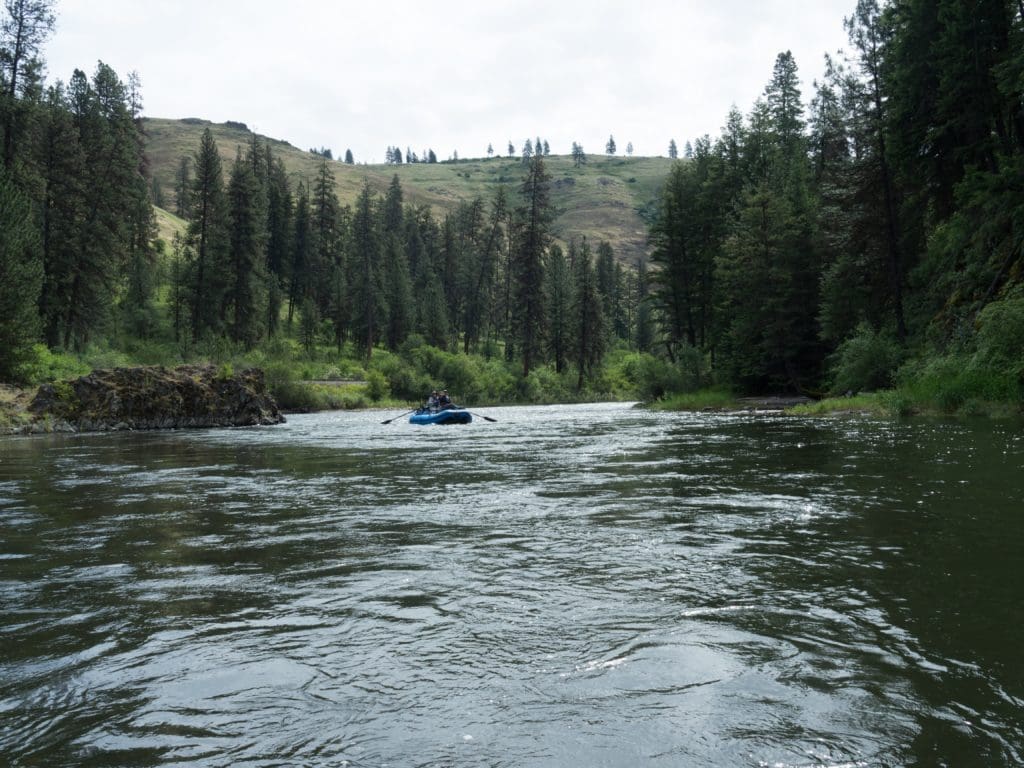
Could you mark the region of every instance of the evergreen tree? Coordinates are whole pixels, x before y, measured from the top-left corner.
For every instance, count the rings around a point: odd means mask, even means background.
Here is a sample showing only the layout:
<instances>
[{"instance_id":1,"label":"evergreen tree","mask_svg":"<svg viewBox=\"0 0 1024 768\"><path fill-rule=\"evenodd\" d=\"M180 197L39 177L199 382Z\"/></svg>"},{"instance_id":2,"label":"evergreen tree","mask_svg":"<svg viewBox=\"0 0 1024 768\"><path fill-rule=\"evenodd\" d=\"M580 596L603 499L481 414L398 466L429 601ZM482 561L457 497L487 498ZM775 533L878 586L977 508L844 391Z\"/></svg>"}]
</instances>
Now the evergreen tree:
<instances>
[{"instance_id":1,"label":"evergreen tree","mask_svg":"<svg viewBox=\"0 0 1024 768\"><path fill-rule=\"evenodd\" d=\"M303 298L300 310L299 339L307 355L311 354L316 345L319 333L320 323L320 316L315 302L308 296Z\"/></svg>"},{"instance_id":2,"label":"evergreen tree","mask_svg":"<svg viewBox=\"0 0 1024 768\"><path fill-rule=\"evenodd\" d=\"M293 245L290 250L291 256L291 263L288 270L288 302L287 323L291 326L295 311L301 307L305 298L312 300L313 290L313 277L311 267L313 259L313 232L308 189L301 183L297 192L297 200L295 209Z\"/></svg>"},{"instance_id":3,"label":"evergreen tree","mask_svg":"<svg viewBox=\"0 0 1024 768\"><path fill-rule=\"evenodd\" d=\"M39 337L39 319L36 303L42 284L42 268L38 234L28 200L16 190L4 171L0 168L0 382L12 382L20 380L22 365L31 358L33 342Z\"/></svg>"},{"instance_id":4,"label":"evergreen tree","mask_svg":"<svg viewBox=\"0 0 1024 768\"><path fill-rule=\"evenodd\" d=\"M669 144L668 151L668 157L673 160L678 159L678 149L675 140L671 139Z\"/></svg>"},{"instance_id":5,"label":"evergreen tree","mask_svg":"<svg viewBox=\"0 0 1024 768\"><path fill-rule=\"evenodd\" d=\"M372 354L373 348L380 336L387 310L381 284L381 247L379 233L375 224L372 196L369 184L366 182L357 201L352 220L351 274L350 285L353 301L353 326L355 343L368 360Z\"/></svg>"},{"instance_id":6,"label":"evergreen tree","mask_svg":"<svg viewBox=\"0 0 1024 768\"><path fill-rule=\"evenodd\" d=\"M110 67L100 62L91 83L81 70L74 73L68 90L71 121L77 134L76 178L73 182L81 217L63 223L71 236L56 265L52 262L46 267L48 275L59 276L56 282L47 282L58 291L48 297L49 331L66 348L82 348L99 332L108 328L124 272L121 265L131 261L133 252L142 238L152 231L152 209L149 204L147 185L141 170L144 165L141 140L129 107L127 89Z\"/></svg>"},{"instance_id":7,"label":"evergreen tree","mask_svg":"<svg viewBox=\"0 0 1024 768\"><path fill-rule=\"evenodd\" d=\"M699 211L699 198L703 184L694 164L674 164L663 189L659 215L651 230L652 260L659 268L652 278L653 285L652 300L659 311L666 351L670 359L675 360L680 344L696 347L703 342L712 301L711 288L716 243L706 240Z\"/></svg>"},{"instance_id":8,"label":"evergreen tree","mask_svg":"<svg viewBox=\"0 0 1024 768\"><path fill-rule=\"evenodd\" d=\"M396 350L413 328L414 316L412 285L408 260L402 247L404 231L403 210L403 194L397 173L392 179L382 206L382 235L384 243L383 276L384 297L387 308L386 326L384 336L389 349Z\"/></svg>"},{"instance_id":9,"label":"evergreen tree","mask_svg":"<svg viewBox=\"0 0 1024 768\"><path fill-rule=\"evenodd\" d=\"M572 310L572 277L563 250L557 244L551 246L548 257L545 281L546 315L548 319L548 346L557 373L563 373L571 348L573 315Z\"/></svg>"},{"instance_id":10,"label":"evergreen tree","mask_svg":"<svg viewBox=\"0 0 1024 768\"><path fill-rule=\"evenodd\" d=\"M250 157L243 158L239 151L231 173L228 188L229 247L228 253L226 289L224 299L226 312L231 314L228 329L230 339L249 348L260 338L264 299L260 294L263 283L262 266L265 259L265 212L259 183ZM263 153L251 153L258 156Z\"/></svg>"},{"instance_id":11,"label":"evergreen tree","mask_svg":"<svg viewBox=\"0 0 1024 768\"><path fill-rule=\"evenodd\" d=\"M407 262L398 237L389 234L385 238L383 272L384 270L384 303L387 309L386 324L384 331L384 339L389 349L396 351L412 329L414 318L413 314L412 287Z\"/></svg>"},{"instance_id":12,"label":"evergreen tree","mask_svg":"<svg viewBox=\"0 0 1024 768\"><path fill-rule=\"evenodd\" d=\"M611 320L617 313L617 302L618 294L616 280L616 267L613 247L606 241L602 241L598 244L595 270L597 289L601 300L602 312L608 326L607 330L611 331Z\"/></svg>"},{"instance_id":13,"label":"evergreen tree","mask_svg":"<svg viewBox=\"0 0 1024 768\"><path fill-rule=\"evenodd\" d=\"M578 371L577 390L582 390L585 380L600 363L604 352L604 322L601 307L601 298L599 294L589 245L585 238L575 259L575 290L572 310L574 320L573 335L575 351L574 360Z\"/></svg>"},{"instance_id":14,"label":"evergreen tree","mask_svg":"<svg viewBox=\"0 0 1024 768\"><path fill-rule=\"evenodd\" d=\"M608 142L607 141L605 150L607 155L612 156L616 155L616 144L613 136L610 135Z\"/></svg>"},{"instance_id":15,"label":"evergreen tree","mask_svg":"<svg viewBox=\"0 0 1024 768\"><path fill-rule=\"evenodd\" d=\"M542 355L545 323L543 294L545 253L550 239L549 229L552 215L549 193L550 177L545 168L542 155L533 155L521 189L522 204L517 211L516 231L516 247L511 271L514 285L513 321L522 361L524 379Z\"/></svg>"},{"instance_id":16,"label":"evergreen tree","mask_svg":"<svg viewBox=\"0 0 1024 768\"><path fill-rule=\"evenodd\" d=\"M344 157L344 163L350 165L354 165L354 157L351 149L346 149Z\"/></svg>"},{"instance_id":17,"label":"evergreen tree","mask_svg":"<svg viewBox=\"0 0 1024 768\"><path fill-rule=\"evenodd\" d=\"M40 64L36 57L44 41L53 30L55 21L53 0L4 0L5 15L0 16L0 130L3 136L3 154L4 168L10 172L13 168L19 140L25 127L26 109L27 104L24 98L31 83L38 79Z\"/></svg>"},{"instance_id":18,"label":"evergreen tree","mask_svg":"<svg viewBox=\"0 0 1024 768\"><path fill-rule=\"evenodd\" d=\"M195 172L192 184L190 207L193 215L188 231L189 241L196 260L191 270L193 282L191 288L191 329L193 341L197 341L209 332L221 329L220 307L226 288L226 267L228 247L228 207L223 185L222 167L218 149L210 129L206 128L202 136L199 149L194 159Z\"/></svg>"},{"instance_id":19,"label":"evergreen tree","mask_svg":"<svg viewBox=\"0 0 1024 768\"><path fill-rule=\"evenodd\" d=\"M309 265L309 274L312 281L313 295L322 317L329 312L331 302L330 295L331 276L335 267L343 267L343 250L342 246L345 230L335 184L335 178L329 163L324 159L320 164L312 189L310 217L312 236L311 261Z\"/></svg>"},{"instance_id":20,"label":"evergreen tree","mask_svg":"<svg viewBox=\"0 0 1024 768\"><path fill-rule=\"evenodd\" d=\"M508 157L511 158L515 155L515 148L511 140L508 142L507 151Z\"/></svg>"},{"instance_id":21,"label":"evergreen tree","mask_svg":"<svg viewBox=\"0 0 1024 768\"><path fill-rule=\"evenodd\" d=\"M500 186L492 202L489 215L474 244L474 258L465 260L465 295L463 329L464 351L468 354L472 346L480 339L484 324L488 320L487 307L491 301L497 275L498 262L503 243L503 223L507 210L507 199L505 188ZM480 210L484 206L480 200Z\"/></svg>"},{"instance_id":22,"label":"evergreen tree","mask_svg":"<svg viewBox=\"0 0 1024 768\"><path fill-rule=\"evenodd\" d=\"M277 157L272 164L266 192L267 206L267 231L266 268L269 275L281 285L285 284L292 263L291 250L294 244L294 202L287 171L282 160Z\"/></svg>"},{"instance_id":23,"label":"evergreen tree","mask_svg":"<svg viewBox=\"0 0 1024 768\"><path fill-rule=\"evenodd\" d=\"M636 284L636 325L635 345L637 350L641 352L650 352L654 342L654 331L653 320L651 316L651 306L648 300L649 294L649 287L646 262L642 257L637 263L635 274Z\"/></svg>"},{"instance_id":24,"label":"evergreen tree","mask_svg":"<svg viewBox=\"0 0 1024 768\"><path fill-rule=\"evenodd\" d=\"M586 162L586 156L582 146L576 142L573 142L572 147L572 157L575 167L579 167Z\"/></svg>"},{"instance_id":25,"label":"evergreen tree","mask_svg":"<svg viewBox=\"0 0 1024 768\"><path fill-rule=\"evenodd\" d=\"M531 140L527 138L524 144L522 154L522 160L524 164L529 164L530 159L533 155L533 144Z\"/></svg>"}]
</instances>

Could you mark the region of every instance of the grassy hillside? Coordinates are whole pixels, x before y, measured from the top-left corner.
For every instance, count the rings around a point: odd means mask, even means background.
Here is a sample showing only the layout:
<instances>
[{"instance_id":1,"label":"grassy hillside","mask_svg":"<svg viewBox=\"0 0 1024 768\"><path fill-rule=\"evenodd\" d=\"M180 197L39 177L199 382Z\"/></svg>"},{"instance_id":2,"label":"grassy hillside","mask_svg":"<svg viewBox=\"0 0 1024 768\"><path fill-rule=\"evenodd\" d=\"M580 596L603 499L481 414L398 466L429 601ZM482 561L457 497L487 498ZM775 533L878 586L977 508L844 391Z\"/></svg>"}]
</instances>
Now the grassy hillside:
<instances>
[{"instance_id":1,"label":"grassy hillside","mask_svg":"<svg viewBox=\"0 0 1024 768\"><path fill-rule=\"evenodd\" d=\"M646 251L647 225L643 214L653 210L671 161L665 158L633 158L590 155L584 167L574 168L570 156L551 156L546 166L552 177L552 200L558 214L553 226L555 236L565 244L572 237L586 236L594 245L602 239L611 242L619 259L632 264ZM366 179L374 190L382 193L397 172L408 203L429 205L438 216L452 209L461 201L480 196L489 201L500 183L508 186L510 192L516 191L523 177L523 166L519 159L493 158L448 163L399 165L348 165L335 161L332 166L341 203L353 203ZM204 129L210 126L228 170L238 148L251 141L251 134L236 124L214 124L198 120L173 120L149 118L145 120L146 146L153 175L161 182L166 199L173 201L174 175L182 156L194 156ZM294 181L313 181L321 158L281 140L268 139L276 156L281 157Z\"/></svg>"}]
</instances>

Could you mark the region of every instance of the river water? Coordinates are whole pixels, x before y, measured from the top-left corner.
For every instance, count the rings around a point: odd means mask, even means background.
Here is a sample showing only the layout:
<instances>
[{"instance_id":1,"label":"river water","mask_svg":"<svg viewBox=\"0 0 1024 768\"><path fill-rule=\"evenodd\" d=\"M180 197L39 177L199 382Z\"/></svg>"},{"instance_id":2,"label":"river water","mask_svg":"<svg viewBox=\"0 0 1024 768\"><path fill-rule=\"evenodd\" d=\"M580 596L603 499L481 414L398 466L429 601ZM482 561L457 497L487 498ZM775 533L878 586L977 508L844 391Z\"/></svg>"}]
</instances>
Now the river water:
<instances>
[{"instance_id":1,"label":"river water","mask_svg":"<svg viewBox=\"0 0 1024 768\"><path fill-rule=\"evenodd\" d=\"M375 412L298 415L277 428L0 439L0 764L14 766L1004 766L1024 764L1024 432L1019 425L933 421L809 420L753 415L657 414L618 405L482 410L496 420L462 427L417 427Z\"/></svg>"}]
</instances>

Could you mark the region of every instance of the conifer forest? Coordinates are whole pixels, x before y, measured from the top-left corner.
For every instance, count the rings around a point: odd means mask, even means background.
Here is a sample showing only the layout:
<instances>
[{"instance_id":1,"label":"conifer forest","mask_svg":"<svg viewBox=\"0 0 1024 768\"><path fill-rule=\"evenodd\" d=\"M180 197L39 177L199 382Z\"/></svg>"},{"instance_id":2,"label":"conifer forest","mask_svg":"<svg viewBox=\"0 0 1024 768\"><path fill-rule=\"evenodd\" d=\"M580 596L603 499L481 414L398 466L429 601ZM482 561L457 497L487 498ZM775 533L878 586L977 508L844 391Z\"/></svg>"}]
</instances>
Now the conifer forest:
<instances>
[{"instance_id":1,"label":"conifer forest","mask_svg":"<svg viewBox=\"0 0 1024 768\"><path fill-rule=\"evenodd\" d=\"M26 386L108 363L253 362L277 371L276 385L296 398L294 378L319 378L329 369L369 382L375 398L420 398L439 377L481 402L606 398L655 400L711 388L737 395L883 393L890 410L1017 408L1024 402L1024 7L1019 0L857 0L845 21L846 52L827 55L824 74L806 94L792 53L780 51L758 101L729 111L718 134L665 138L665 179L642 213L649 229L646 258L626 259L604 238L564 237L552 226L562 204L550 170L560 152L540 137L480 162L510 163L517 177L442 210L410 201L397 172L383 192L366 182L353 200L339 200L335 173L355 167L352 154L314 148L317 172L307 177L290 172L274 143L252 132L235 147L219 146L211 130L174 162L175 189L160 188L148 152L141 77L106 66L43 77L42 46L56 25L53 0L5 0L0 19L0 381ZM574 173L587 172L587 154L575 141L564 165ZM160 236L157 217L165 210L182 222L172 235ZM418 155L388 145L389 163L418 162ZM617 154L611 136L604 154Z\"/></svg>"}]
</instances>

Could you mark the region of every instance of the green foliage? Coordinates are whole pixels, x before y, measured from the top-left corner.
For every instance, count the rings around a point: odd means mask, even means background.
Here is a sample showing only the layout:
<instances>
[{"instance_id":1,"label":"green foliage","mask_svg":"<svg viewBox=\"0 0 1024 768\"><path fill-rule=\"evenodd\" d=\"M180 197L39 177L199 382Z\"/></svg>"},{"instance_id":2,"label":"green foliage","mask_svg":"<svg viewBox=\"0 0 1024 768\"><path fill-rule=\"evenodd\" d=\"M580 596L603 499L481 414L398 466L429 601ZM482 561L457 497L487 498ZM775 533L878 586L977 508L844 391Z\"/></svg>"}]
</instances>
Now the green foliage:
<instances>
[{"instance_id":1,"label":"green foliage","mask_svg":"<svg viewBox=\"0 0 1024 768\"><path fill-rule=\"evenodd\" d=\"M878 416L905 415L894 409L899 408L889 392L864 394L847 397L834 397L791 407L785 410L785 414L799 416L818 416L852 414L869 414Z\"/></svg>"},{"instance_id":2,"label":"green foliage","mask_svg":"<svg viewBox=\"0 0 1024 768\"><path fill-rule=\"evenodd\" d=\"M673 394L651 404L655 410L674 411L692 411L734 409L740 406L735 396L730 390L719 388L702 389L694 392Z\"/></svg>"},{"instance_id":3,"label":"green foliage","mask_svg":"<svg viewBox=\"0 0 1024 768\"><path fill-rule=\"evenodd\" d=\"M977 351L972 362L975 367L981 367L1002 373L1024 384L1024 296L994 301L984 308L978 316Z\"/></svg>"},{"instance_id":4,"label":"green foliage","mask_svg":"<svg viewBox=\"0 0 1024 768\"><path fill-rule=\"evenodd\" d=\"M32 356L25 364L23 368L23 378L26 383L33 385L64 379L75 378L86 374L91 370L92 366L82 360L78 356L52 351L43 344L35 344L32 348Z\"/></svg>"},{"instance_id":5,"label":"green foliage","mask_svg":"<svg viewBox=\"0 0 1024 768\"><path fill-rule=\"evenodd\" d=\"M235 373L234 366L229 362L223 362L218 368L215 379L221 381L228 381L234 378Z\"/></svg>"},{"instance_id":6,"label":"green foliage","mask_svg":"<svg viewBox=\"0 0 1024 768\"><path fill-rule=\"evenodd\" d=\"M946 414L984 412L987 404L999 402L1021 404L1024 400L1024 386L1014 375L975 364L971 357L961 354L930 358L906 365L898 374L898 390L918 411L935 411Z\"/></svg>"},{"instance_id":7,"label":"green foliage","mask_svg":"<svg viewBox=\"0 0 1024 768\"><path fill-rule=\"evenodd\" d=\"M378 370L371 370L367 375L366 392L371 401L378 402L389 395L390 391L390 386L388 380L382 372Z\"/></svg>"},{"instance_id":8,"label":"green foliage","mask_svg":"<svg viewBox=\"0 0 1024 768\"><path fill-rule=\"evenodd\" d=\"M32 225L31 210L27 201L8 180L4 171L0 168L0 381L20 381L26 378L24 366L30 362L32 355L32 340L37 336L39 327L36 301L42 282L42 270L37 233Z\"/></svg>"},{"instance_id":9,"label":"green foliage","mask_svg":"<svg viewBox=\"0 0 1024 768\"><path fill-rule=\"evenodd\" d=\"M699 379L692 368L687 372L678 365L648 353L634 353L623 358L614 369L633 392L641 399L647 402L658 400L671 393L682 393L697 389Z\"/></svg>"},{"instance_id":10,"label":"green foliage","mask_svg":"<svg viewBox=\"0 0 1024 768\"><path fill-rule=\"evenodd\" d=\"M873 391L887 388L892 385L894 376L902 360L902 351L896 340L881 332L877 332L866 323L861 323L851 337L844 341L832 357L831 384L830 390L834 393Z\"/></svg>"}]
</instances>

